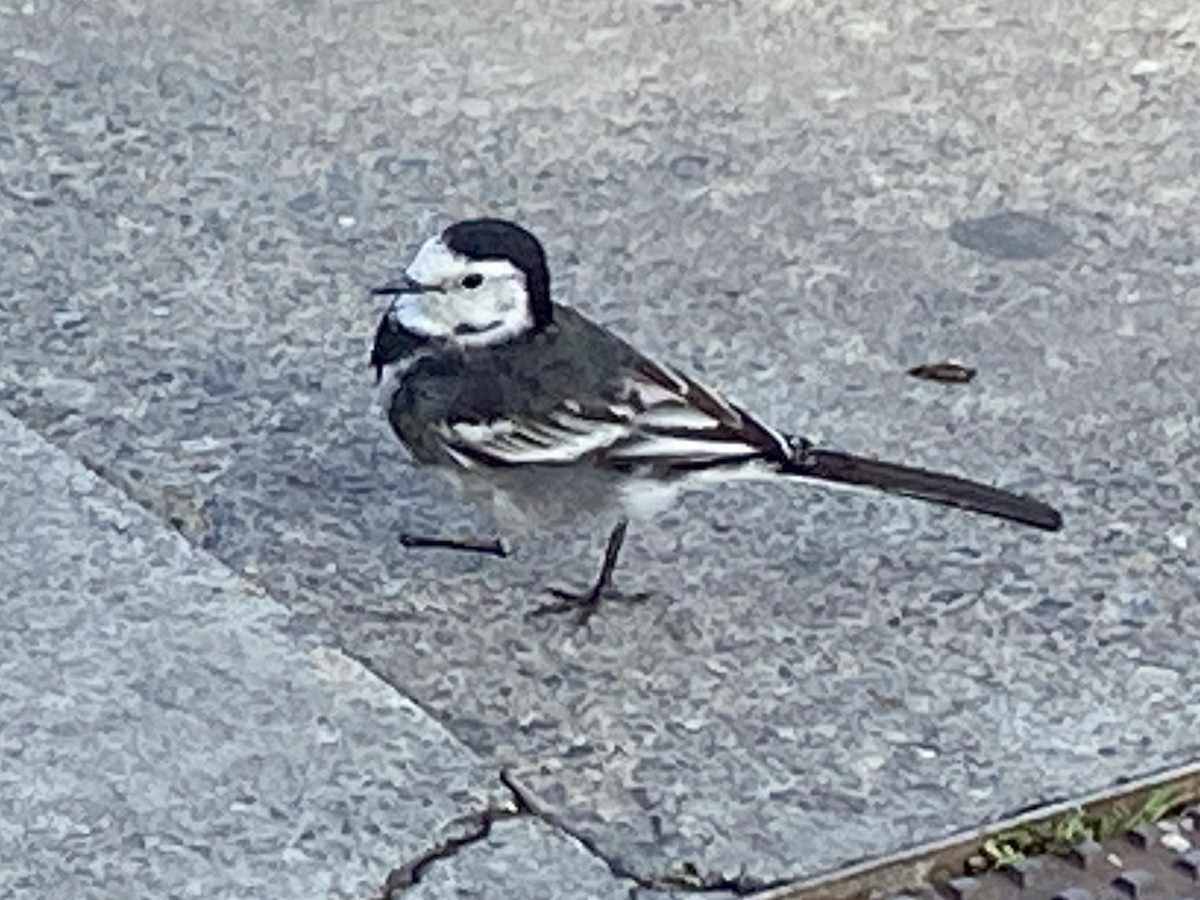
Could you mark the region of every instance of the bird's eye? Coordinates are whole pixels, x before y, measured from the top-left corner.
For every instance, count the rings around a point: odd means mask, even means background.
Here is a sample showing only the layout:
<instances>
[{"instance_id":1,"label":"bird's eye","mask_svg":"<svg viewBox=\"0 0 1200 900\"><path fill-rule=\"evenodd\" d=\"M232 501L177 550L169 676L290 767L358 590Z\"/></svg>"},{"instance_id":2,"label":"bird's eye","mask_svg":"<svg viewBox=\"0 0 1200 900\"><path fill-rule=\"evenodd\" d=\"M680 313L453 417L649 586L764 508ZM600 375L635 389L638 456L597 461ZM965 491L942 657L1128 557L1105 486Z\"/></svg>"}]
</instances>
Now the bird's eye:
<instances>
[{"instance_id":1,"label":"bird's eye","mask_svg":"<svg viewBox=\"0 0 1200 900\"><path fill-rule=\"evenodd\" d=\"M465 276L461 281L461 285L465 288L470 289L474 289L480 286L483 282L483 276L477 273L473 273Z\"/></svg>"}]
</instances>

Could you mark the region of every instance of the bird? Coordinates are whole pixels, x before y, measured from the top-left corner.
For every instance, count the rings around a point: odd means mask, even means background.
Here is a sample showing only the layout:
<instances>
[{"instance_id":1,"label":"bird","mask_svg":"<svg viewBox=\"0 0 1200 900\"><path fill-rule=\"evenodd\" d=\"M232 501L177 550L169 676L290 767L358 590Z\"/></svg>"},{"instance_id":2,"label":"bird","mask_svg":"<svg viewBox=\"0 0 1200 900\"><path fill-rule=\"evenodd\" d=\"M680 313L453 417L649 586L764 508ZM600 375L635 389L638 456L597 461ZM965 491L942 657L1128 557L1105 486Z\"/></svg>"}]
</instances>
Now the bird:
<instances>
[{"instance_id":1,"label":"bird","mask_svg":"<svg viewBox=\"0 0 1200 900\"><path fill-rule=\"evenodd\" d=\"M583 591L552 589L559 602L539 606L534 615L573 612L585 623L606 596L621 596L612 581L630 521L648 519L670 507L681 492L724 481L751 479L870 489L994 517L1048 531L1061 529L1061 513L1045 502L953 475L846 453L776 429L741 406L677 368L651 358L602 325L552 297L550 272L543 244L520 224L497 217L460 220L424 241L403 273L371 291L390 300L376 327L370 355L379 403L393 432L416 463L432 466L473 498L491 505L497 520L549 531L583 515L611 523L599 576Z\"/></svg>"}]
</instances>

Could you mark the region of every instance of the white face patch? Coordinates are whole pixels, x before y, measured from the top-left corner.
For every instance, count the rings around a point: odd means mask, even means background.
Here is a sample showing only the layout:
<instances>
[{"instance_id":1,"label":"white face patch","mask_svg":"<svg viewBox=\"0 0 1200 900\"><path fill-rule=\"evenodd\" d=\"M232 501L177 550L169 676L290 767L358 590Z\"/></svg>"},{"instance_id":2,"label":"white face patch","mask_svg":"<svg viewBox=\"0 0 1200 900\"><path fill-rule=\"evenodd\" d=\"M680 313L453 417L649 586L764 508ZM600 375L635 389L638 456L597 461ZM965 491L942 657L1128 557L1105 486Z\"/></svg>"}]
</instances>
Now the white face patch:
<instances>
[{"instance_id":1,"label":"white face patch","mask_svg":"<svg viewBox=\"0 0 1200 900\"><path fill-rule=\"evenodd\" d=\"M398 295L389 313L406 330L432 337L449 339L465 347L485 346L508 341L532 327L533 321L523 272L507 260L475 260L452 252L438 236L426 241L407 270L408 277L432 290L423 293Z\"/></svg>"},{"instance_id":2,"label":"white face patch","mask_svg":"<svg viewBox=\"0 0 1200 900\"><path fill-rule=\"evenodd\" d=\"M464 265L466 261L452 253L438 235L425 241L406 271L409 276L419 283L431 286L440 285L447 279L462 274L465 270Z\"/></svg>"}]
</instances>

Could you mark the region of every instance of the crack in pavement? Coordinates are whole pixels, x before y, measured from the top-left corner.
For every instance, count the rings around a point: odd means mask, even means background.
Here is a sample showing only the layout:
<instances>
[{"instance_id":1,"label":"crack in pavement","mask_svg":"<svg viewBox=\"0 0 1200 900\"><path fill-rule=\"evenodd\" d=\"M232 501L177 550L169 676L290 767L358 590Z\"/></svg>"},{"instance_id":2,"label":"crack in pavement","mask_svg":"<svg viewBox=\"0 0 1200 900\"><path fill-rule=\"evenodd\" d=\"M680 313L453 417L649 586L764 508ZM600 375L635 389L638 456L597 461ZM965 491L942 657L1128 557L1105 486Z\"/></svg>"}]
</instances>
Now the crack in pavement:
<instances>
[{"instance_id":1,"label":"crack in pavement","mask_svg":"<svg viewBox=\"0 0 1200 900\"><path fill-rule=\"evenodd\" d=\"M467 828L463 833L449 837L389 873L377 900L391 900L405 890L419 883L428 869L438 861L451 858L464 848L489 837L496 822L515 819L525 812L518 807L508 808L489 807L479 812L469 814L459 821Z\"/></svg>"},{"instance_id":2,"label":"crack in pavement","mask_svg":"<svg viewBox=\"0 0 1200 900\"><path fill-rule=\"evenodd\" d=\"M560 816L542 805L525 789L521 787L508 769L501 769L499 779L512 796L512 807L489 807L459 819L466 828L460 833L446 838L389 872L380 891L372 900L397 900L404 891L418 884L436 863L452 858L465 848L488 839L497 823L524 818L536 819L569 836L594 857L604 863L615 878L634 883L629 892L630 900L636 900L642 890L652 892L721 893L741 897L793 883L792 879L767 880L748 875L744 869L736 876L730 877L715 873L702 873L694 864L684 863L677 872L659 876L646 876L632 870L618 859L612 858L600 850L596 842L567 825Z\"/></svg>"},{"instance_id":3,"label":"crack in pavement","mask_svg":"<svg viewBox=\"0 0 1200 900\"><path fill-rule=\"evenodd\" d=\"M792 883L793 879L761 879L747 874L745 868L732 878L716 873L701 873L694 864L684 863L679 872L665 875L643 875L631 869L618 858L611 857L602 851L594 840L568 825L561 816L543 805L519 784L508 769L501 769L500 780L512 794L519 812L536 818L569 836L595 857L605 863L614 877L634 882L637 887L632 890L630 896L635 897L637 888L652 891L684 891L690 893L728 892L736 896L746 896Z\"/></svg>"}]
</instances>

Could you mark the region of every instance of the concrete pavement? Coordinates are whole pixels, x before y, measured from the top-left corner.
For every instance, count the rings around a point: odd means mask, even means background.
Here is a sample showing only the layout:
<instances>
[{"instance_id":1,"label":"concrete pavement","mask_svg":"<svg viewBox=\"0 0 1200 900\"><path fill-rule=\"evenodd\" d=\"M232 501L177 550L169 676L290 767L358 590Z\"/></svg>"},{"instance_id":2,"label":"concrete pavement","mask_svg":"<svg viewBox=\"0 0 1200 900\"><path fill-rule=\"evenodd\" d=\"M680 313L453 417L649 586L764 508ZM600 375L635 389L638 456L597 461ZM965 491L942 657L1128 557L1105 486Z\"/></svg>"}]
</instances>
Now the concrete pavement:
<instances>
[{"instance_id":1,"label":"concrete pavement","mask_svg":"<svg viewBox=\"0 0 1200 900\"><path fill-rule=\"evenodd\" d=\"M32 0L0 10L0 404L281 607L310 639L356 660L435 719L494 775L501 769L610 865L652 882L682 871L764 884L828 872L1057 798L1195 759L1200 612L1197 303L1197 25L1191 4L1008 4L614 3L368 3L103 0L86 4ZM430 229L478 212L518 217L545 238L561 295L649 349L717 384L774 423L852 450L898 457L1039 493L1064 507L1067 530L1048 536L890 500L745 487L694 498L655 527L633 534L624 579L660 595L639 609L606 611L585 633L523 619L547 583L590 576L600 536L550 534L506 563L400 550L399 530L488 530L488 523L403 459L378 423L369 422L363 350L376 314L364 288L399 266ZM980 370L969 386L908 379L908 367L950 356ZM436 798L427 824L476 807ZM379 852L371 865L403 866L405 855Z\"/></svg>"}]
</instances>

